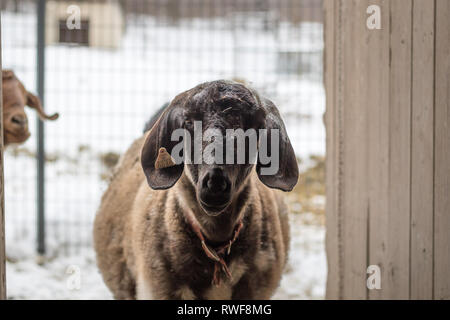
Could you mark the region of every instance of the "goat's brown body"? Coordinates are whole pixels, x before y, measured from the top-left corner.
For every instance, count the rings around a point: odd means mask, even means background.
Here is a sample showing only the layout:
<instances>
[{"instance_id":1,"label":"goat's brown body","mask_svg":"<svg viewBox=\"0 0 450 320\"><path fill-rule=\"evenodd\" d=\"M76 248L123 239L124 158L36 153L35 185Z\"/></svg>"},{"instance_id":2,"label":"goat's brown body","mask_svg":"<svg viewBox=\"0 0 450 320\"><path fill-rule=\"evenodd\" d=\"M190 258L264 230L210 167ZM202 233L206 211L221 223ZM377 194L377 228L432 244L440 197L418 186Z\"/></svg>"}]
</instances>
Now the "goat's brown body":
<instances>
[{"instance_id":1,"label":"goat's brown body","mask_svg":"<svg viewBox=\"0 0 450 320\"><path fill-rule=\"evenodd\" d=\"M231 235L234 227L226 223L226 217L207 217L201 210L195 200L186 193L188 179L184 174L173 188L166 190L152 190L148 185L141 166L140 153L144 140L143 136L131 146L118 165L110 185L104 195L95 221L94 238L98 265L102 273L104 280L116 299L267 299L271 297L278 285L287 259L289 243L289 231L287 210L280 191L269 189L260 182L255 172L251 173L246 181L246 200L240 209L244 227L232 247L231 252L225 259L232 274L231 280L222 275L221 284L217 287L211 284L215 264L205 255L199 239L186 221L186 215L189 209L196 213L197 217L206 216L200 223L215 234Z\"/></svg>"}]
</instances>

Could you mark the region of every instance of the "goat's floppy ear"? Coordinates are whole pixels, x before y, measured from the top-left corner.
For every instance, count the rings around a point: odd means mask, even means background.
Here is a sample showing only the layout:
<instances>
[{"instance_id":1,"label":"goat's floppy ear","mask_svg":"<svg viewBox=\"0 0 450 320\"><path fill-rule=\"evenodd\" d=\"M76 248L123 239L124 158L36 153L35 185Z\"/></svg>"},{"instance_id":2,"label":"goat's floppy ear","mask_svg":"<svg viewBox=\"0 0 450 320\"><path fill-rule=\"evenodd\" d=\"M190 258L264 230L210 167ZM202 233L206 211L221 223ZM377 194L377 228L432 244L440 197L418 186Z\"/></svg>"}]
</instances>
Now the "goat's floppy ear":
<instances>
[{"instance_id":1,"label":"goat's floppy ear","mask_svg":"<svg viewBox=\"0 0 450 320\"><path fill-rule=\"evenodd\" d=\"M51 115L50 116L46 114L42 108L41 100L36 96L30 92L27 91L22 83L22 82L19 81L19 87L22 91L26 101L26 105L30 107L31 108L35 109L42 121L43 120L54 120L58 119L59 115L58 113L55 113Z\"/></svg>"},{"instance_id":2,"label":"goat's floppy ear","mask_svg":"<svg viewBox=\"0 0 450 320\"><path fill-rule=\"evenodd\" d=\"M298 170L298 166L295 154L286 131L285 126L275 105L269 99L261 99L261 103L266 112L266 119L267 139L265 139L267 143L267 152L272 158L277 151L272 148L271 143L272 129L277 129L279 133L279 148L278 152L279 156L279 167L277 173L268 175L261 174L261 168L270 167L270 164L262 165L259 154L256 168L259 179L267 186L271 188L279 189L283 191L291 191L297 183L299 174Z\"/></svg>"},{"instance_id":3,"label":"goat's floppy ear","mask_svg":"<svg viewBox=\"0 0 450 320\"><path fill-rule=\"evenodd\" d=\"M26 105L30 107L31 108L35 109L39 116L41 120L54 120L58 119L59 115L58 113L53 114L53 115L46 115L42 107L40 99L38 97L27 91L25 91L26 99Z\"/></svg>"},{"instance_id":4,"label":"goat's floppy ear","mask_svg":"<svg viewBox=\"0 0 450 320\"><path fill-rule=\"evenodd\" d=\"M179 104L180 99L178 96L164 111L148 133L141 153L141 163L149 185L153 189L157 190L162 189L167 189L173 186L178 181L183 171L184 163L175 164L170 155L174 146L180 142L171 140L172 131L183 127L183 111Z\"/></svg>"}]
</instances>

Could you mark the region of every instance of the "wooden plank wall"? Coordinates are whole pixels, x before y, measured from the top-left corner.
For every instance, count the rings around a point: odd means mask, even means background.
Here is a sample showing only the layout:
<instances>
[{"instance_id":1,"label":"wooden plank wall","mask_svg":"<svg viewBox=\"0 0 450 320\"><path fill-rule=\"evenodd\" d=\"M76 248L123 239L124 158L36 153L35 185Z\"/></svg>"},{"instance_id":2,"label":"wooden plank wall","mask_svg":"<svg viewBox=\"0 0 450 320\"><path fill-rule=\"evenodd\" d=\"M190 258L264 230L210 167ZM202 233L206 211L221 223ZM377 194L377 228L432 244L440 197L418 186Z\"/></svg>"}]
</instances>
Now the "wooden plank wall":
<instances>
[{"instance_id":1,"label":"wooden plank wall","mask_svg":"<svg viewBox=\"0 0 450 320\"><path fill-rule=\"evenodd\" d=\"M436 0L436 15L435 30L436 34L435 43L435 110L434 141L435 154L434 163L434 254L434 264L433 268L434 274L434 298L439 299L450 299L450 193L450 104L450 1L446 0Z\"/></svg>"},{"instance_id":2,"label":"wooden plank wall","mask_svg":"<svg viewBox=\"0 0 450 320\"><path fill-rule=\"evenodd\" d=\"M327 101L326 121L327 139L327 235L326 239L328 266L327 299L450 299L450 21L450 0L325 0L325 53L324 58ZM381 289L368 289L366 283L368 276L366 272L369 265L378 265L381 270ZM368 30L366 22L370 15L366 11L369 5L378 5L381 10L381 29Z\"/></svg>"},{"instance_id":3,"label":"wooden plank wall","mask_svg":"<svg viewBox=\"0 0 450 320\"><path fill-rule=\"evenodd\" d=\"M3 109L2 102L3 104L2 93L2 81L0 78L0 300L6 299L6 281L5 258L6 260L5 251L5 240L4 217L4 189L3 166ZM0 71L2 67L1 54L1 16L0 19Z\"/></svg>"}]
</instances>

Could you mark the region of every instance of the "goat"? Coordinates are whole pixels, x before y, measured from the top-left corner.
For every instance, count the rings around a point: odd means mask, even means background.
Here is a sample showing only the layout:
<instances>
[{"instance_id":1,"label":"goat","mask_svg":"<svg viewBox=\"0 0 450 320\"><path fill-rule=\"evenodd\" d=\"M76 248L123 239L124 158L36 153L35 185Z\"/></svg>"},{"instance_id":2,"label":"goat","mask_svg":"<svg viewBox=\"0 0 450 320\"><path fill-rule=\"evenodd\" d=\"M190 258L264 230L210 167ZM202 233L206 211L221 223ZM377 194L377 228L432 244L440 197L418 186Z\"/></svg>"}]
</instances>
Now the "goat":
<instances>
[{"instance_id":1,"label":"goat","mask_svg":"<svg viewBox=\"0 0 450 320\"><path fill-rule=\"evenodd\" d=\"M104 280L116 299L269 299L277 288L288 256L289 242L288 212L281 191L291 191L298 179L298 165L283 122L274 104L267 99L260 97L254 90L235 82L220 80L201 84L177 96L164 110L148 132L134 142L118 163L114 177L103 196L94 223L94 243L98 265ZM193 121L203 122L203 133L212 128L222 131L226 128L261 129L274 129L279 131L279 150L274 150L274 139L268 139L270 153L279 152L279 168L274 175L262 175L264 166L258 153L256 162L251 164L249 151L245 149L246 161L242 164L193 163L185 159L189 152L184 153L180 164L172 157L176 143L171 137L174 131L181 128L186 131L184 143L195 142L189 137L193 130ZM170 160L168 165L157 165L163 155ZM205 149L204 140L201 147Z\"/></svg>"},{"instance_id":2,"label":"goat","mask_svg":"<svg viewBox=\"0 0 450 320\"><path fill-rule=\"evenodd\" d=\"M52 115L46 115L42 108L42 106L39 98L26 90L22 83L15 75L13 71L9 70L2 70L3 125L4 141L4 145L7 146L13 143L23 143L29 138L30 134L28 128L28 119L25 110L25 106L35 109L39 116L43 120L55 120L60 116L56 113Z\"/></svg>"}]
</instances>

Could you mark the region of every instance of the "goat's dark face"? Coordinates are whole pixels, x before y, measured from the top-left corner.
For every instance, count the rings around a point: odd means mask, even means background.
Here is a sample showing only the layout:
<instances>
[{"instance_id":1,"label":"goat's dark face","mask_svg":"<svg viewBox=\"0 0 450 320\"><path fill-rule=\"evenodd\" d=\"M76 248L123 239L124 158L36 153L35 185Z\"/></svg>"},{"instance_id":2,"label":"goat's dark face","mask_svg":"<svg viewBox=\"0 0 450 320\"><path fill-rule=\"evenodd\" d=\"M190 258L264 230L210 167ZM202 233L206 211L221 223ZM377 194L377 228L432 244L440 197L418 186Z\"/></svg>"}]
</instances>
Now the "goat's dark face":
<instances>
[{"instance_id":1,"label":"goat's dark face","mask_svg":"<svg viewBox=\"0 0 450 320\"><path fill-rule=\"evenodd\" d=\"M36 110L41 119L49 119L54 120L58 118L58 114L48 116L43 112L39 98L27 91L21 82L17 79L12 71L8 70L2 70L3 117L4 135L4 142L5 146L14 143L22 143L26 141L30 135L28 128L28 119L25 110L25 106L28 106Z\"/></svg>"},{"instance_id":2,"label":"goat's dark face","mask_svg":"<svg viewBox=\"0 0 450 320\"><path fill-rule=\"evenodd\" d=\"M186 173L195 187L197 199L205 212L211 215L217 215L224 211L232 201L244 183L254 166L256 154L251 154L251 146L256 150L258 130L264 127L265 110L260 107L256 97L252 92L243 85L225 82L215 82L214 84L205 86L187 99L183 114L184 120L183 127L189 134L191 149L190 163L186 163ZM245 142L244 146L240 151L236 142L240 138L229 133L240 129L244 132L255 132L253 141L249 136L243 137ZM195 148L195 137L201 137L201 148ZM246 154L243 161L238 161L239 152Z\"/></svg>"},{"instance_id":3,"label":"goat's dark face","mask_svg":"<svg viewBox=\"0 0 450 320\"><path fill-rule=\"evenodd\" d=\"M237 198L249 175L256 165L257 172L260 179L267 186L287 191L292 189L298 179L298 170L295 156L286 133L284 126L274 105L268 100L262 101L256 93L241 84L227 81L215 81L200 85L176 97L155 124L148 135L142 151L141 161L149 184L153 189L167 189L174 185L184 171L194 187L198 202L207 215L217 215L224 211ZM281 164L277 172L270 176L260 175L260 169L265 166L260 163L257 151L260 140L260 129L276 129L281 132L279 150L270 150L270 153L279 155ZM183 151L175 166L156 169L155 164L160 147L164 147L173 155L179 152L180 143ZM173 140L173 131L182 130L183 141Z\"/></svg>"}]
</instances>

